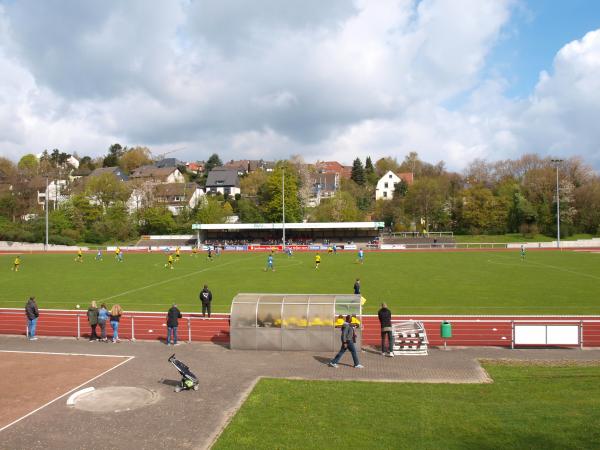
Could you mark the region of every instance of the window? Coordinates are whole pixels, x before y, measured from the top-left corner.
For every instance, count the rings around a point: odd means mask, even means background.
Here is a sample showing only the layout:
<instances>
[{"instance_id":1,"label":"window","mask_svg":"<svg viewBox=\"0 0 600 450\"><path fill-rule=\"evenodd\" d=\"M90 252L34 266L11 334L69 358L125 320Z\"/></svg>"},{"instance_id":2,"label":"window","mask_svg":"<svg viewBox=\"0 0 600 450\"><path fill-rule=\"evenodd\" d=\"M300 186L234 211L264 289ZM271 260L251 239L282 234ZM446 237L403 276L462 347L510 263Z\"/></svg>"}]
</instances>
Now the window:
<instances>
[{"instance_id":1,"label":"window","mask_svg":"<svg viewBox=\"0 0 600 450\"><path fill-rule=\"evenodd\" d=\"M392 174L389 174L388 178L391 179L392 178Z\"/></svg>"},{"instance_id":2,"label":"window","mask_svg":"<svg viewBox=\"0 0 600 450\"><path fill-rule=\"evenodd\" d=\"M384 191L383 193L383 197L386 198L387 196L387 191Z\"/></svg>"},{"instance_id":3,"label":"window","mask_svg":"<svg viewBox=\"0 0 600 450\"><path fill-rule=\"evenodd\" d=\"M384 185L385 188L388 188L388 182L385 182Z\"/></svg>"}]
</instances>

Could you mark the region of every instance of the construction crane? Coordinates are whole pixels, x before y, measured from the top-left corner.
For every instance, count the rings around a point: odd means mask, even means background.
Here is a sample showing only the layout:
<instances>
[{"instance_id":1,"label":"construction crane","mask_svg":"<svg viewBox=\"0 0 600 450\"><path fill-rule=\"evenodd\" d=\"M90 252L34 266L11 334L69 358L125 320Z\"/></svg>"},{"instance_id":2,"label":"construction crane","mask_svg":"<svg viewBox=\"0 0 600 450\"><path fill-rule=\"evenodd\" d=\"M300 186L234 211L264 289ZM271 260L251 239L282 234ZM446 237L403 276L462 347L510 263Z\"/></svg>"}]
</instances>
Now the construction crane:
<instances>
[{"instance_id":1,"label":"construction crane","mask_svg":"<svg viewBox=\"0 0 600 450\"><path fill-rule=\"evenodd\" d=\"M153 158L154 161L159 161L165 158L165 156L182 150L184 150L188 147L182 147L180 148L179 148L172 150L160 154L154 155L151 151L151 154Z\"/></svg>"}]
</instances>

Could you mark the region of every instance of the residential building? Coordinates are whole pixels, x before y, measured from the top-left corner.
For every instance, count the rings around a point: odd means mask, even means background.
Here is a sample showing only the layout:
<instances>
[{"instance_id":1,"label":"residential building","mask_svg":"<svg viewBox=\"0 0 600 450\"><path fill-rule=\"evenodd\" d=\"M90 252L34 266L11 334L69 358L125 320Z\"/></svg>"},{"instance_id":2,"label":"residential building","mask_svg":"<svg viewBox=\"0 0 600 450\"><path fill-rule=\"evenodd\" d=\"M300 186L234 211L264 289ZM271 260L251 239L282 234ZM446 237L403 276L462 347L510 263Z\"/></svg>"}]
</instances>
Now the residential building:
<instances>
[{"instance_id":1,"label":"residential building","mask_svg":"<svg viewBox=\"0 0 600 450\"><path fill-rule=\"evenodd\" d=\"M399 173L397 174L391 171L389 171L381 177L377 183L375 195L375 200L382 199L393 199L396 184L403 180L410 186L413 182L413 173Z\"/></svg>"},{"instance_id":2,"label":"residential building","mask_svg":"<svg viewBox=\"0 0 600 450\"><path fill-rule=\"evenodd\" d=\"M113 175L120 181L127 181L128 177L120 167L116 166L114 167L107 167L97 168L90 173L87 177L94 177L102 175L108 173Z\"/></svg>"},{"instance_id":3,"label":"residential building","mask_svg":"<svg viewBox=\"0 0 600 450\"><path fill-rule=\"evenodd\" d=\"M340 187L340 174L336 172L318 172L314 173L311 173L310 178L311 192L308 201L308 206L315 206L319 205L322 198L326 198L333 197Z\"/></svg>"},{"instance_id":4,"label":"residential building","mask_svg":"<svg viewBox=\"0 0 600 450\"><path fill-rule=\"evenodd\" d=\"M234 196L237 194L241 193L239 176L237 170L227 169L223 167L216 167L208 175L205 187L205 192L213 194L219 193L226 195Z\"/></svg>"},{"instance_id":5,"label":"residential building","mask_svg":"<svg viewBox=\"0 0 600 450\"><path fill-rule=\"evenodd\" d=\"M341 179L350 179L352 171L352 166L345 166L336 161L318 161L315 165L316 171L324 173L337 173Z\"/></svg>"},{"instance_id":6,"label":"residential building","mask_svg":"<svg viewBox=\"0 0 600 450\"><path fill-rule=\"evenodd\" d=\"M176 168L179 166L183 166L186 164L176 158L164 158L154 163L153 165L158 168L165 168L169 167L172 168Z\"/></svg>"},{"instance_id":7,"label":"residential building","mask_svg":"<svg viewBox=\"0 0 600 450\"><path fill-rule=\"evenodd\" d=\"M145 165L134 170L130 177L131 180L138 180L146 182L159 183L185 183L185 178L178 168L174 167L164 167L160 168L153 165Z\"/></svg>"},{"instance_id":8,"label":"residential building","mask_svg":"<svg viewBox=\"0 0 600 450\"><path fill-rule=\"evenodd\" d=\"M193 208L197 206L204 196L204 192L200 186L195 183L173 183L169 184L159 184L155 186L154 196L156 205L165 205L171 212L174 215L179 215L184 208Z\"/></svg>"}]
</instances>

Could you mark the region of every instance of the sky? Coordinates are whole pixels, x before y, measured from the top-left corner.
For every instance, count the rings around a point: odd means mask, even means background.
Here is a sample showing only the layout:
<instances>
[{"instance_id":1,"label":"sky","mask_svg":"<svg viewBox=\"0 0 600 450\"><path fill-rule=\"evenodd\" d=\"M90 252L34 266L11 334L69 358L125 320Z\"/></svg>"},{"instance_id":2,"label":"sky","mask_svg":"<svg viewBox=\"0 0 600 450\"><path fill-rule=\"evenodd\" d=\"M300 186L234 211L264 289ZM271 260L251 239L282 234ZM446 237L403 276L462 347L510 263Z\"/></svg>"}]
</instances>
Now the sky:
<instances>
[{"instance_id":1,"label":"sky","mask_svg":"<svg viewBox=\"0 0 600 450\"><path fill-rule=\"evenodd\" d=\"M448 169L460 171L476 158L494 161L530 153L563 158L578 156L599 171L600 161L600 2L593 0L310 0L279 0L0 0L0 155L17 161L22 155L57 148L70 154L103 156L111 144L148 146L155 155L175 150L171 155L183 160L203 160L216 151L223 159L281 159L300 154L306 161L335 160L348 164L355 158L392 156L402 161L407 153L416 151L423 160L433 163L444 161Z\"/></svg>"}]
</instances>

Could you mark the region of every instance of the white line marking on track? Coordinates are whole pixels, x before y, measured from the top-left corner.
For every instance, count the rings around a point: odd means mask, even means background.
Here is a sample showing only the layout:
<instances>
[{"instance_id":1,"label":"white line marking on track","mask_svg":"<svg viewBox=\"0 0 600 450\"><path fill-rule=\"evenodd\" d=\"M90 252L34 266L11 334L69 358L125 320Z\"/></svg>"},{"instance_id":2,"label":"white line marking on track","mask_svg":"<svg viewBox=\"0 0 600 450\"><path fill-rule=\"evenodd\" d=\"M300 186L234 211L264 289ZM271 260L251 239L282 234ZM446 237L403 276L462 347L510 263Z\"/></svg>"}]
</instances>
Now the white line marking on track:
<instances>
[{"instance_id":1,"label":"white line marking on track","mask_svg":"<svg viewBox=\"0 0 600 450\"><path fill-rule=\"evenodd\" d=\"M104 357L113 357L130 358L134 358L134 356L128 355L120 355L98 354L71 353L63 352L54 352L32 351L10 350L0 350L0 352L7 353L16 353L39 354L57 355L70 356L81 356Z\"/></svg>"},{"instance_id":2,"label":"white line marking on track","mask_svg":"<svg viewBox=\"0 0 600 450\"><path fill-rule=\"evenodd\" d=\"M50 401L25 415L1 428L0 429L0 433L4 430L26 418L37 412L67 395L79 389L111 371L128 362L135 357L131 356L126 359L118 364L94 377L81 384ZM88 356L101 356L99 355L85 355ZM42 353L41 351L36 353ZM108 356L107 354L102 356Z\"/></svg>"}]
</instances>

